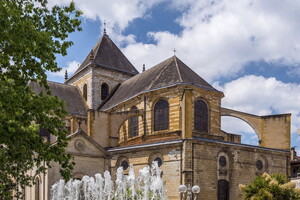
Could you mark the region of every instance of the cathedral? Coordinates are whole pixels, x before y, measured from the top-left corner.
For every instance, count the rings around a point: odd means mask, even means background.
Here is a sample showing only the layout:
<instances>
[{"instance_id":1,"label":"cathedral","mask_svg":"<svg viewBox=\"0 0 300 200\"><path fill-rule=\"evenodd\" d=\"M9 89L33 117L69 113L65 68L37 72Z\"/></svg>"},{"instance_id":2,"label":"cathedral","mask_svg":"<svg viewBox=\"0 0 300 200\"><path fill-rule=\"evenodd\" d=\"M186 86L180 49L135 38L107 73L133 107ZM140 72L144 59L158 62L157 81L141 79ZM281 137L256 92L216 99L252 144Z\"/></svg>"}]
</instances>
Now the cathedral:
<instances>
[{"instance_id":1,"label":"cathedral","mask_svg":"<svg viewBox=\"0 0 300 200\"><path fill-rule=\"evenodd\" d=\"M85 175L93 176L97 173L102 173L107 170L114 174L121 165L127 174L129 163L133 164L136 174L144 167L156 160L163 171L162 175L169 200L175 200L180 199L178 186L182 184L189 185L199 185L201 190L196 199L205 200L237 200L242 198L238 185L248 183L263 172L290 174L290 114L259 116L222 107L221 101L224 96L223 91L218 91L196 73L175 55L140 73L136 69L105 32L74 74L70 77L65 77L65 83L48 82L52 94L65 101L68 114L66 121L66 127L69 131L69 143L66 151L72 155L76 164L73 173L73 178L80 179ZM221 130L221 116L229 116L241 119L249 124L255 131L259 139L259 146L241 144L241 136ZM50 187L61 178L58 165L53 163L47 174L37 177L37 185L25 190L25 199L45 200L50 198ZM55 145L55 138L46 132L40 134ZM31 82L31 86L37 94L41 91L39 85Z\"/></svg>"}]
</instances>

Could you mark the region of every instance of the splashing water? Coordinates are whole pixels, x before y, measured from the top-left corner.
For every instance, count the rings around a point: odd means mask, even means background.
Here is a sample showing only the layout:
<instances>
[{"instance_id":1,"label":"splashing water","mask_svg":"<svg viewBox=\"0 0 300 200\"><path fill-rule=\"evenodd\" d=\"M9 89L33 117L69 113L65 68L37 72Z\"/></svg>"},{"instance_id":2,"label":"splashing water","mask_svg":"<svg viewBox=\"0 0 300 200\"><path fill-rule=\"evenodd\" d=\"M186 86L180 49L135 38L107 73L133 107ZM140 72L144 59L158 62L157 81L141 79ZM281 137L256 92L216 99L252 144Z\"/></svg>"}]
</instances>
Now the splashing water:
<instances>
[{"instance_id":1,"label":"splashing water","mask_svg":"<svg viewBox=\"0 0 300 200\"><path fill-rule=\"evenodd\" d=\"M85 176L80 180L70 180L66 184L64 180L60 180L51 187L52 200L167 200L166 193L161 176L162 171L158 166L157 162L153 162L151 167L147 166L140 170L138 178L135 178L134 170L132 164L130 164L129 173L128 175L124 175L122 166L118 168L116 174L116 179L115 183L112 181L110 173L107 171L104 172L104 177L100 174L96 174L95 177L96 178Z\"/></svg>"}]
</instances>

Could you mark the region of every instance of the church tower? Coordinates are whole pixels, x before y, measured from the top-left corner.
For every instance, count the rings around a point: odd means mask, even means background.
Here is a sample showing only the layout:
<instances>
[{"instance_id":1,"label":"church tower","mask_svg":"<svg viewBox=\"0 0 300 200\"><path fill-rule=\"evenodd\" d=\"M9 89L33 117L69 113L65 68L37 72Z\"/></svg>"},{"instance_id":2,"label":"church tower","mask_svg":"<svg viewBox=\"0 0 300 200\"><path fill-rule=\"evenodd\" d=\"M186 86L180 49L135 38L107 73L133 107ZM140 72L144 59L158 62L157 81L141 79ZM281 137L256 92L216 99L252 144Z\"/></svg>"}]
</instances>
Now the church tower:
<instances>
[{"instance_id":1,"label":"church tower","mask_svg":"<svg viewBox=\"0 0 300 200\"><path fill-rule=\"evenodd\" d=\"M119 86L122 82L138 74L138 72L135 68L120 50L113 42L105 32L76 71L65 83L71 85L77 86L81 90L82 95L86 102L89 109L96 110L99 106L110 98L110 97Z\"/></svg>"}]
</instances>

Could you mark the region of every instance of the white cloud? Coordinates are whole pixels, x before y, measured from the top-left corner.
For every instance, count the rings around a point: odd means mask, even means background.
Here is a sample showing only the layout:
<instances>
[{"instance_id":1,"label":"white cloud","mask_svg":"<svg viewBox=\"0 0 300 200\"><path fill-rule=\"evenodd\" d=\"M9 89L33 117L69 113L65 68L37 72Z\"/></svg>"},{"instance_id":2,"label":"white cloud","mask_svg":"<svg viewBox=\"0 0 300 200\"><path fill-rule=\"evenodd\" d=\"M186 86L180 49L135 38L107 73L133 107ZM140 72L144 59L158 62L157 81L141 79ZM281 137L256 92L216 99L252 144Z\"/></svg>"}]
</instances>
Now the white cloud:
<instances>
[{"instance_id":1,"label":"white cloud","mask_svg":"<svg viewBox=\"0 0 300 200\"><path fill-rule=\"evenodd\" d=\"M153 0L149 1L137 0L115 0L111 1L103 0L74 0L76 7L84 13L84 17L95 20L99 20L103 23L106 19L107 25L107 29L109 33L113 33L117 31L120 34L122 30L126 28L131 21L137 18L143 18L147 10L156 5L163 0ZM49 0L50 7L52 5L66 5L72 1L70 0ZM110 30L114 29L114 31Z\"/></svg>"},{"instance_id":2,"label":"white cloud","mask_svg":"<svg viewBox=\"0 0 300 200\"><path fill-rule=\"evenodd\" d=\"M154 32L150 34L156 41L157 45L151 45L133 42L124 49L125 53L140 71L143 63L145 63L149 66L156 64L172 55L172 49L176 47L178 57L183 59L186 63L203 77L209 81L213 81L222 76L229 77L233 77L248 63L252 61L265 61L274 64L294 65L300 62L300 39L299 35L300 29L300 23L298 19L300 18L300 1L288 1L290 2L275 0L257 1L253 0L235 1L224 0L208 1L187 1L187 3L174 0L172 5L179 10L183 7L188 9L183 11L182 16L175 20L183 27L183 31L178 35L174 35L168 32Z\"/></svg>"},{"instance_id":3,"label":"white cloud","mask_svg":"<svg viewBox=\"0 0 300 200\"><path fill-rule=\"evenodd\" d=\"M151 1L135 0L116 0L112 1L98 0L74 0L78 8L84 12L84 17L95 20L107 21L107 30L111 38L118 44L129 44L123 49L125 54L141 72L143 63L149 67L154 65L173 55L172 49L176 48L178 56L205 79L211 82L223 76L228 77L234 77L248 63L252 61L259 61L263 60L270 63L275 64L293 65L298 66L300 62L300 39L299 35L300 29L300 1L294 0L287 1L275 0L263 0L265 1L253 0L234 1L226 0L156 0ZM153 37L158 44L151 44L137 43L134 35L123 35L122 31L132 23L134 19L149 17L149 10L162 2L167 2L169 9L175 9L180 11L182 15L173 20L182 26L183 30L180 34L176 35L163 31L149 33L149 37ZM71 0L50 0L50 4L66 5ZM300 70L292 69L298 73Z\"/></svg>"},{"instance_id":4,"label":"white cloud","mask_svg":"<svg viewBox=\"0 0 300 200\"><path fill-rule=\"evenodd\" d=\"M49 73L53 76L60 77L64 77L65 75L65 70L67 70L69 78L76 70L77 70L80 64L78 61L71 61L73 62L68 62L67 65L67 67L62 68L62 70L58 72L51 72Z\"/></svg>"},{"instance_id":5,"label":"white cloud","mask_svg":"<svg viewBox=\"0 0 300 200\"><path fill-rule=\"evenodd\" d=\"M265 78L261 76L255 76L251 75L242 77L227 83L221 86L216 83L214 85L216 88L224 92L225 96L222 101L222 107L230 108L232 109L250 113L260 115L292 113L291 129L292 133L296 133L300 126L300 84L284 83L273 78Z\"/></svg>"}]
</instances>

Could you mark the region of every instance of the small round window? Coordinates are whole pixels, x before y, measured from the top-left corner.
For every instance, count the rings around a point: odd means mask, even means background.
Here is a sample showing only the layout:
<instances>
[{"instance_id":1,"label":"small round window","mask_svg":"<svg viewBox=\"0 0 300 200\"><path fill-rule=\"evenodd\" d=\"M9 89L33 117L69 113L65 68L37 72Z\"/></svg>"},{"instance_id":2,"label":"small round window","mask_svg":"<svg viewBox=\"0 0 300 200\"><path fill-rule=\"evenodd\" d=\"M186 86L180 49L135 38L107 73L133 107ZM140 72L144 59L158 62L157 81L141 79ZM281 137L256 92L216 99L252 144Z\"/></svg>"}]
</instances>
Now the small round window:
<instances>
[{"instance_id":1,"label":"small round window","mask_svg":"<svg viewBox=\"0 0 300 200\"><path fill-rule=\"evenodd\" d=\"M154 160L155 163L156 161L159 167L162 165L162 159L160 157L156 157Z\"/></svg>"},{"instance_id":2,"label":"small round window","mask_svg":"<svg viewBox=\"0 0 300 200\"><path fill-rule=\"evenodd\" d=\"M256 166L257 170L262 170L263 168L263 164L261 160L259 160L256 162Z\"/></svg>"},{"instance_id":3,"label":"small round window","mask_svg":"<svg viewBox=\"0 0 300 200\"><path fill-rule=\"evenodd\" d=\"M129 166L128 162L125 160L123 161L122 161L120 166L124 167L123 168L123 170L126 170Z\"/></svg>"},{"instance_id":4,"label":"small round window","mask_svg":"<svg viewBox=\"0 0 300 200\"><path fill-rule=\"evenodd\" d=\"M219 159L219 165L223 167L225 167L227 164L226 158L223 156L222 155Z\"/></svg>"}]
</instances>

